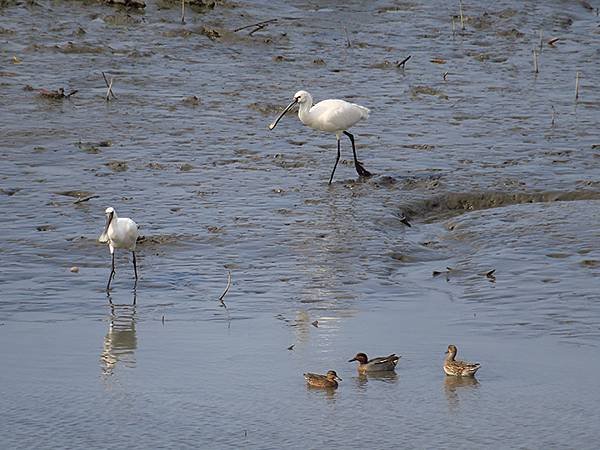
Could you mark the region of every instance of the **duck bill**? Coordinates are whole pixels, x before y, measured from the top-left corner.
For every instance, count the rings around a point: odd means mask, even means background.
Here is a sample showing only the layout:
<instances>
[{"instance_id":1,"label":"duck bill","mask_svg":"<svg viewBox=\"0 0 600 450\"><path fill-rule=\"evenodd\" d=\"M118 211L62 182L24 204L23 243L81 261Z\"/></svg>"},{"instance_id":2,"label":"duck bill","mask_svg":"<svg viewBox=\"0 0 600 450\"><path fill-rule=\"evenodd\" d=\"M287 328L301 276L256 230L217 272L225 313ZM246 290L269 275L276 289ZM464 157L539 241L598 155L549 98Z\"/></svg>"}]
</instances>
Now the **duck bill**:
<instances>
[{"instance_id":1,"label":"duck bill","mask_svg":"<svg viewBox=\"0 0 600 450\"><path fill-rule=\"evenodd\" d=\"M275 128L278 123L289 110L296 104L298 100L294 99L284 110L277 118L277 119L268 126L269 130L271 130Z\"/></svg>"},{"instance_id":2,"label":"duck bill","mask_svg":"<svg viewBox=\"0 0 600 450\"><path fill-rule=\"evenodd\" d=\"M344 381L338 376L336 376L336 379L339 381Z\"/></svg>"},{"instance_id":3,"label":"duck bill","mask_svg":"<svg viewBox=\"0 0 600 450\"><path fill-rule=\"evenodd\" d=\"M347 361L350 362L357 361L357 360L355 357L349 360Z\"/></svg>"}]
</instances>

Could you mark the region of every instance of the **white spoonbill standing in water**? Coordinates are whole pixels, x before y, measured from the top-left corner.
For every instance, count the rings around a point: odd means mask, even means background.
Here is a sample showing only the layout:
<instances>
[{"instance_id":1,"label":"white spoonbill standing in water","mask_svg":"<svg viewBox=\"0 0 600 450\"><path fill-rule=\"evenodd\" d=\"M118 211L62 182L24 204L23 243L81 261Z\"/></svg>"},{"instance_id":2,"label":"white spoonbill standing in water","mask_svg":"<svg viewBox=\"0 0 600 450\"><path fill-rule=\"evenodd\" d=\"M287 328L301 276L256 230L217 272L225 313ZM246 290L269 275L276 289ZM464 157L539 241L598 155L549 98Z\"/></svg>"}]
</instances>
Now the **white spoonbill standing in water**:
<instances>
[{"instance_id":1,"label":"white spoonbill standing in water","mask_svg":"<svg viewBox=\"0 0 600 450\"><path fill-rule=\"evenodd\" d=\"M109 207L105 210L106 218L106 222L104 230L99 238L99 242L104 243L108 243L112 259L112 265L106 289L109 292L111 281L115 274L115 249L120 248L130 250L133 256L133 263L135 278L135 282L134 289L137 284L138 276L137 272L135 251L138 234L138 226L131 218L119 218L113 207Z\"/></svg>"},{"instance_id":2,"label":"white spoonbill standing in water","mask_svg":"<svg viewBox=\"0 0 600 450\"><path fill-rule=\"evenodd\" d=\"M294 96L294 100L289 104L275 121L268 126L270 130L274 129L283 116L296 104L299 104L298 117L303 124L317 130L336 133L337 142L337 157L330 177L329 184L331 184L338 163L340 158L340 139L343 132L350 140L352 145L355 168L359 176L364 177L368 177L372 174L367 171L357 157L354 138L347 130L362 119L367 119L369 115L370 110L362 106L337 99L330 99L322 101L313 106L313 99L310 93L300 90Z\"/></svg>"}]
</instances>

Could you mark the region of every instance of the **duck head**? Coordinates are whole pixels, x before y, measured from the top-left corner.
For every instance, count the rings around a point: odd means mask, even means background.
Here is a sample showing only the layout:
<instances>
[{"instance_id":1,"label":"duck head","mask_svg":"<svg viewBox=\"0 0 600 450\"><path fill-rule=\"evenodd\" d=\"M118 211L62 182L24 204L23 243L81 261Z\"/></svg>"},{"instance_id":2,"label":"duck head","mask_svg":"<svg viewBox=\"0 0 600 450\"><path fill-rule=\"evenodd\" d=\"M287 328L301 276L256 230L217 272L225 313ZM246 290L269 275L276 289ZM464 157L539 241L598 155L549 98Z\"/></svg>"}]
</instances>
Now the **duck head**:
<instances>
[{"instance_id":1,"label":"duck head","mask_svg":"<svg viewBox=\"0 0 600 450\"><path fill-rule=\"evenodd\" d=\"M343 380L339 377L338 377L336 372L332 370L329 370L326 375L327 379L331 381L338 380L338 381L342 381Z\"/></svg>"},{"instance_id":2,"label":"duck head","mask_svg":"<svg viewBox=\"0 0 600 450\"><path fill-rule=\"evenodd\" d=\"M457 347L454 345L449 345L446 352L445 353L449 359L454 359L457 353Z\"/></svg>"},{"instance_id":3,"label":"duck head","mask_svg":"<svg viewBox=\"0 0 600 450\"><path fill-rule=\"evenodd\" d=\"M366 354L361 352L359 353L357 353L354 358L351 359L347 362L357 361L361 364L365 364L368 362L368 358Z\"/></svg>"}]
</instances>

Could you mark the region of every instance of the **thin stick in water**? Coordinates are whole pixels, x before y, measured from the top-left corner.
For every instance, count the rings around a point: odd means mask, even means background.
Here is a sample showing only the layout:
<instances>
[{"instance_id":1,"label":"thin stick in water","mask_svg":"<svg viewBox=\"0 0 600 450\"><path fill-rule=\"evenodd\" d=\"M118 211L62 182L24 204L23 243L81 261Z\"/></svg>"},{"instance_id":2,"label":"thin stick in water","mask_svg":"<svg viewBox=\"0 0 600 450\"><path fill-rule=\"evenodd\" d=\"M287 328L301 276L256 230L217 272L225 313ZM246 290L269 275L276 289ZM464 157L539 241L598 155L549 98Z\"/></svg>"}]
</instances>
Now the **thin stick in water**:
<instances>
[{"instance_id":1,"label":"thin stick in water","mask_svg":"<svg viewBox=\"0 0 600 450\"><path fill-rule=\"evenodd\" d=\"M459 0L459 8L460 16L461 28L463 32L465 29L463 11L462 4L462 0Z\"/></svg>"},{"instance_id":2,"label":"thin stick in water","mask_svg":"<svg viewBox=\"0 0 600 450\"><path fill-rule=\"evenodd\" d=\"M111 78L110 84L104 72L102 72L102 75L108 90L107 91L106 99L108 102L110 94L115 99L117 98L112 89L113 78Z\"/></svg>"},{"instance_id":3,"label":"thin stick in water","mask_svg":"<svg viewBox=\"0 0 600 450\"><path fill-rule=\"evenodd\" d=\"M110 99L110 96L112 91L112 87L114 79L115 78L111 77L107 90L106 97L106 99L107 103Z\"/></svg>"},{"instance_id":4,"label":"thin stick in water","mask_svg":"<svg viewBox=\"0 0 600 450\"><path fill-rule=\"evenodd\" d=\"M347 41L347 46L348 48L352 48L352 46L348 33L347 29L344 25L344 30Z\"/></svg>"},{"instance_id":5,"label":"thin stick in water","mask_svg":"<svg viewBox=\"0 0 600 450\"><path fill-rule=\"evenodd\" d=\"M452 35L455 36L455 22L454 15L451 16L452 22Z\"/></svg>"},{"instance_id":6,"label":"thin stick in water","mask_svg":"<svg viewBox=\"0 0 600 450\"><path fill-rule=\"evenodd\" d=\"M73 204L77 204L88 201L95 198L99 198L101 196L97 195L89 195L91 196L81 197L79 198L73 202Z\"/></svg>"},{"instance_id":7,"label":"thin stick in water","mask_svg":"<svg viewBox=\"0 0 600 450\"><path fill-rule=\"evenodd\" d=\"M181 0L181 23L184 24L185 24L185 0Z\"/></svg>"},{"instance_id":8,"label":"thin stick in water","mask_svg":"<svg viewBox=\"0 0 600 450\"><path fill-rule=\"evenodd\" d=\"M404 70L406 62L410 59L412 55L409 55L404 59L398 63L397 62L397 67L402 67Z\"/></svg>"},{"instance_id":9,"label":"thin stick in water","mask_svg":"<svg viewBox=\"0 0 600 450\"><path fill-rule=\"evenodd\" d=\"M541 52L543 48L543 29L540 29L539 35L540 35L539 47L540 51Z\"/></svg>"},{"instance_id":10,"label":"thin stick in water","mask_svg":"<svg viewBox=\"0 0 600 450\"><path fill-rule=\"evenodd\" d=\"M539 72L538 63L538 55L536 50L534 49L532 50L533 56L534 72L537 74Z\"/></svg>"},{"instance_id":11,"label":"thin stick in water","mask_svg":"<svg viewBox=\"0 0 600 450\"><path fill-rule=\"evenodd\" d=\"M224 298L230 288L231 284L231 271L228 271L228 278L227 285L224 291L220 297L219 296L219 301L221 304L220 306L225 307L223 308L227 309L227 307L224 301Z\"/></svg>"},{"instance_id":12,"label":"thin stick in water","mask_svg":"<svg viewBox=\"0 0 600 450\"><path fill-rule=\"evenodd\" d=\"M262 29L267 27L270 24L266 23L265 24L261 24L256 26L256 28L249 32L248 35L251 36L258 31L262 30Z\"/></svg>"},{"instance_id":13,"label":"thin stick in water","mask_svg":"<svg viewBox=\"0 0 600 450\"><path fill-rule=\"evenodd\" d=\"M575 100L577 101L579 97L579 87L580 73L578 70L576 73L576 85Z\"/></svg>"},{"instance_id":14,"label":"thin stick in water","mask_svg":"<svg viewBox=\"0 0 600 450\"><path fill-rule=\"evenodd\" d=\"M271 19L259 22L241 27L240 27L236 29L232 31L234 32L238 32L245 29L253 27L255 27L268 24L271 23L275 22L279 19L274 18L276 19Z\"/></svg>"}]
</instances>

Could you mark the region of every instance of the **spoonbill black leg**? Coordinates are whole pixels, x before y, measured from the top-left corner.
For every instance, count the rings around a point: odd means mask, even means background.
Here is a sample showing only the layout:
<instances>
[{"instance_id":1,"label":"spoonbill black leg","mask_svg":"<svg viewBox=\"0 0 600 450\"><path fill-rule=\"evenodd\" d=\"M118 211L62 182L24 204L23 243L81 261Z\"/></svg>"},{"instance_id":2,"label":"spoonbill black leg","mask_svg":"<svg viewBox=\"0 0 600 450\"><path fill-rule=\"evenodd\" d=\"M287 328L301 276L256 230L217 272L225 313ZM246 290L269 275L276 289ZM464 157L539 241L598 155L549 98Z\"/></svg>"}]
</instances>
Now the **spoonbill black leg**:
<instances>
[{"instance_id":1,"label":"spoonbill black leg","mask_svg":"<svg viewBox=\"0 0 600 450\"><path fill-rule=\"evenodd\" d=\"M355 145L354 136L350 133L346 131L343 131L344 134L349 137L350 140L352 145L354 161L356 170L359 176L364 177L369 177L373 175L363 167L362 163L358 160L356 152Z\"/></svg>"},{"instance_id":2,"label":"spoonbill black leg","mask_svg":"<svg viewBox=\"0 0 600 450\"><path fill-rule=\"evenodd\" d=\"M106 290L109 291L111 282L115 274L115 255L113 251L112 255L112 259L111 270L108 281L107 285Z\"/></svg>"},{"instance_id":3,"label":"spoonbill black leg","mask_svg":"<svg viewBox=\"0 0 600 450\"><path fill-rule=\"evenodd\" d=\"M133 256L133 262L135 278L135 279L137 283L138 277L136 261L136 258L135 251L132 252Z\"/></svg>"},{"instance_id":4,"label":"spoonbill black leg","mask_svg":"<svg viewBox=\"0 0 600 450\"><path fill-rule=\"evenodd\" d=\"M340 152L340 140L338 137L337 142L337 155L335 163L330 177L329 184L331 184L333 179L334 174L340 158L341 153Z\"/></svg>"}]
</instances>

